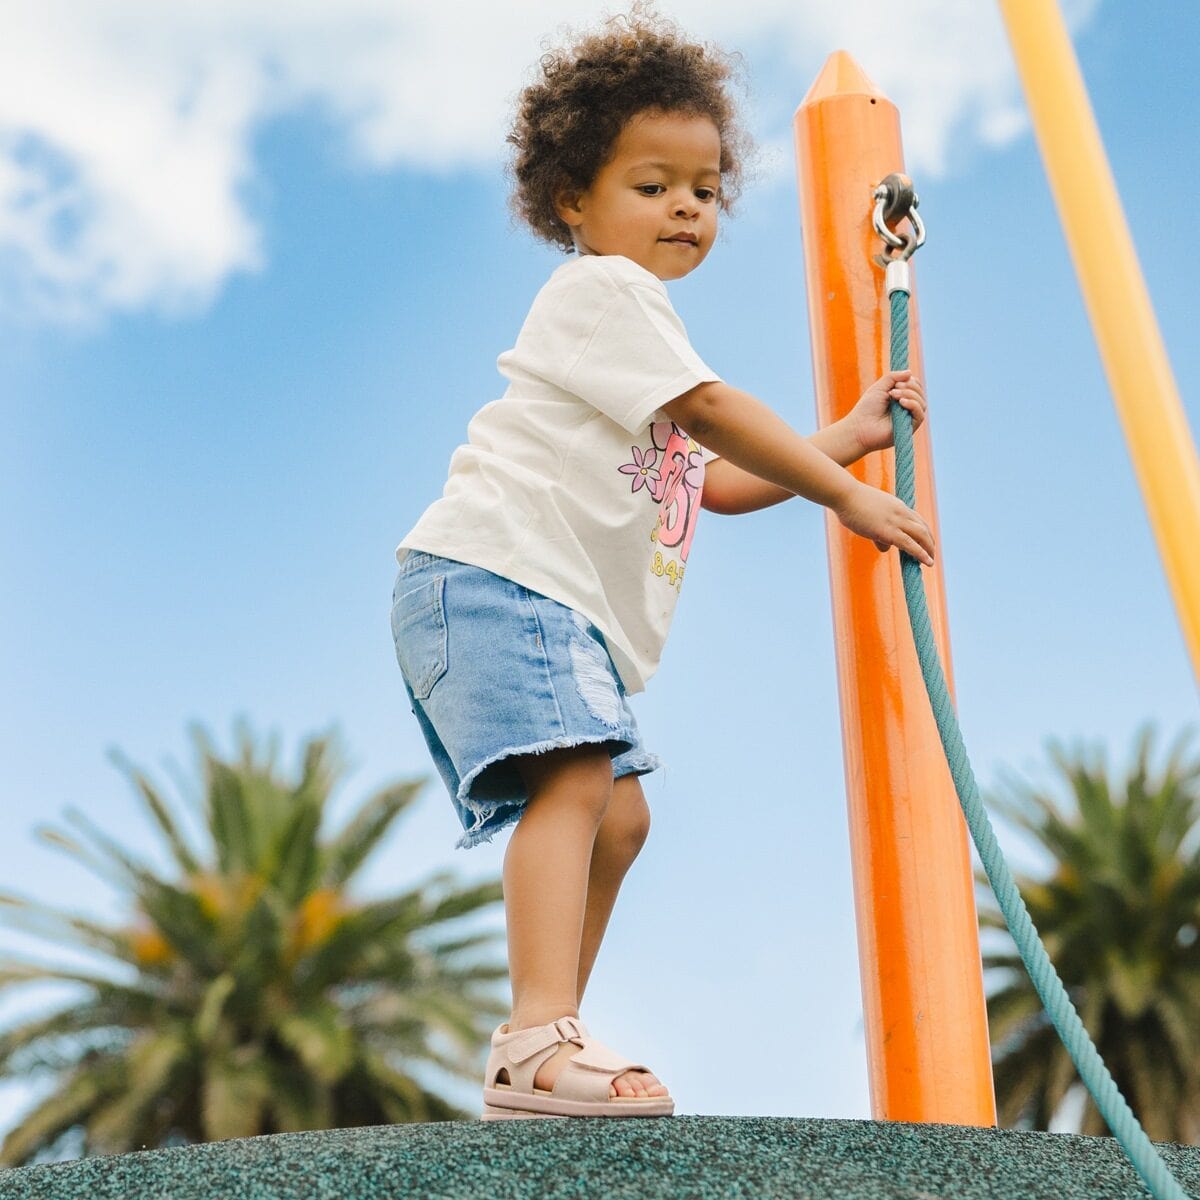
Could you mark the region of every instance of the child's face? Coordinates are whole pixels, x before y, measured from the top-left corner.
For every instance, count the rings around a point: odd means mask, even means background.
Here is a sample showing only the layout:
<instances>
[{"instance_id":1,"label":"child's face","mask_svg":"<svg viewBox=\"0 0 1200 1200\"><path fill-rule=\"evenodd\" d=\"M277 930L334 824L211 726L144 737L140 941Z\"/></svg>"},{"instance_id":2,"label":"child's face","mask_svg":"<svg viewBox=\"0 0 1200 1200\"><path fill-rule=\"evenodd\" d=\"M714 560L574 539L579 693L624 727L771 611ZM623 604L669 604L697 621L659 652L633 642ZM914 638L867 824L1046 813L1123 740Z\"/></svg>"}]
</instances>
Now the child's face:
<instances>
[{"instance_id":1,"label":"child's face","mask_svg":"<svg viewBox=\"0 0 1200 1200\"><path fill-rule=\"evenodd\" d=\"M591 186L582 194L560 196L556 207L560 217L570 226L579 254L625 255L663 280L681 279L705 259L716 235L721 142L715 123L707 117L648 110L630 118L616 141L611 158L599 171ZM694 241L679 240L679 235L694 235Z\"/></svg>"}]
</instances>

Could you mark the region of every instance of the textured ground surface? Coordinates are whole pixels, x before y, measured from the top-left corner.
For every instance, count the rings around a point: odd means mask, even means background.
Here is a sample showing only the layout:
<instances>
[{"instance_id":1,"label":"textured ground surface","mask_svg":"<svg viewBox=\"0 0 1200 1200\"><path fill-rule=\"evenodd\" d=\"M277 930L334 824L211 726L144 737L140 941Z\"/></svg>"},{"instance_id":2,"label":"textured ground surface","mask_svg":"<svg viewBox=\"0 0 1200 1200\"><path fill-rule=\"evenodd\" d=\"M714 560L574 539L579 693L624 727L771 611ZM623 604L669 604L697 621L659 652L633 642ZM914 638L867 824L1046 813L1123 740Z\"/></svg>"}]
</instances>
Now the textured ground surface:
<instances>
[{"instance_id":1,"label":"textured ground surface","mask_svg":"<svg viewBox=\"0 0 1200 1200\"><path fill-rule=\"evenodd\" d=\"M271 1136L0 1171L0 1200L396 1200L406 1197L453 1200L537 1197L541 1200L641 1197L686 1200L721 1198L812 1200L1075 1200L1115 1200L1148 1195L1112 1139L913 1124L775 1118L678 1116L670 1119L575 1119L567 1121L447 1122ZM1200 1198L1200 1148L1163 1146L1164 1157L1187 1191Z\"/></svg>"}]
</instances>

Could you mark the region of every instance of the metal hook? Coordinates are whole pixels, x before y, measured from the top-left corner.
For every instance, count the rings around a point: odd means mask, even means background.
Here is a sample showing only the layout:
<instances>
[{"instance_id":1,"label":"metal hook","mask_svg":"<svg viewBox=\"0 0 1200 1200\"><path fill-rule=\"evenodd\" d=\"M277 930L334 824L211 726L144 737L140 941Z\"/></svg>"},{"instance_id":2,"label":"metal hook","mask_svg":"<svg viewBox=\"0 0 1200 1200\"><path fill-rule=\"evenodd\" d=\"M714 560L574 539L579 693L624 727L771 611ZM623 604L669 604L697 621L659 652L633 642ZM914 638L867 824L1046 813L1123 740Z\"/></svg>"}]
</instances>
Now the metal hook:
<instances>
[{"instance_id":1,"label":"metal hook","mask_svg":"<svg viewBox=\"0 0 1200 1200\"><path fill-rule=\"evenodd\" d=\"M889 248L900 251L893 258L886 250L876 259L884 266L890 261L907 261L925 241L925 228L917 212L919 199L908 176L895 172L886 177L873 191L876 202L873 214L873 227ZM899 234L890 227L898 224L907 217L912 227L912 233Z\"/></svg>"}]
</instances>

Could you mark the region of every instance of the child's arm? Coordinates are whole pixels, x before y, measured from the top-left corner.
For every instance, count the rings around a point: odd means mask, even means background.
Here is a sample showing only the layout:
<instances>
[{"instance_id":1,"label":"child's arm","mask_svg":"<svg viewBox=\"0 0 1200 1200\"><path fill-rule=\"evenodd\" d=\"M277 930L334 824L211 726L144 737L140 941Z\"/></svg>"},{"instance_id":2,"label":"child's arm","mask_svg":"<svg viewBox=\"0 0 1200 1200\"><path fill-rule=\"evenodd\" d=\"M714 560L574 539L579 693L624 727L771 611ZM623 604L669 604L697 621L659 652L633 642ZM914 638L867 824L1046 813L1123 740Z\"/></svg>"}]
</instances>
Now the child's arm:
<instances>
[{"instance_id":1,"label":"child's arm","mask_svg":"<svg viewBox=\"0 0 1200 1200\"><path fill-rule=\"evenodd\" d=\"M703 507L723 515L739 515L759 510L793 498L796 494L742 468L725 458L718 458L707 464L701 502ZM863 455L843 419L819 430L807 438L808 442L841 466L848 466Z\"/></svg>"},{"instance_id":2,"label":"child's arm","mask_svg":"<svg viewBox=\"0 0 1200 1200\"><path fill-rule=\"evenodd\" d=\"M774 492L767 490L770 504L784 498L780 492L800 495L830 508L849 529L872 540L881 551L895 545L928 565L932 565L933 536L923 519L895 496L859 482L812 440L803 437L758 399L722 382L703 383L664 405L664 410L702 444L740 469L776 486ZM826 446L842 455L852 452L854 439L860 443L850 462L870 448L862 439L861 430L848 424L839 431L832 425L825 433ZM884 407L890 390L895 390L895 380L886 375L867 394L882 387Z\"/></svg>"},{"instance_id":3,"label":"child's arm","mask_svg":"<svg viewBox=\"0 0 1200 1200\"><path fill-rule=\"evenodd\" d=\"M716 458L706 465L701 502L702 508L723 515L739 515L757 511L794 498L796 494L746 471L724 458Z\"/></svg>"},{"instance_id":4,"label":"child's arm","mask_svg":"<svg viewBox=\"0 0 1200 1200\"><path fill-rule=\"evenodd\" d=\"M911 413L914 431L924 422L926 402L923 387L909 370L887 374L871 385L848 415L808 436L808 441L841 466L849 466L867 453L892 445L890 405L893 398ZM701 506L722 515L738 515L762 509L792 498L795 494L736 466L725 459L716 459L707 465Z\"/></svg>"}]
</instances>

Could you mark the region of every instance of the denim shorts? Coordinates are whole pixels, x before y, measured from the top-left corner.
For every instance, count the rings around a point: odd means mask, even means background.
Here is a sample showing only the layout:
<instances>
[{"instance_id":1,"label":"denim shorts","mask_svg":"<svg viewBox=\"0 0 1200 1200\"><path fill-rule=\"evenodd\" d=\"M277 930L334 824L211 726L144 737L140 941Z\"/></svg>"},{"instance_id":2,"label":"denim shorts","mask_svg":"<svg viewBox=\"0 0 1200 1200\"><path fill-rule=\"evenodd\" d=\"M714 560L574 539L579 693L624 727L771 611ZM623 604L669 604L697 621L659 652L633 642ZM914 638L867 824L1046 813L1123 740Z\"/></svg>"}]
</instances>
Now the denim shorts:
<instances>
[{"instance_id":1,"label":"denim shorts","mask_svg":"<svg viewBox=\"0 0 1200 1200\"><path fill-rule=\"evenodd\" d=\"M663 764L645 749L624 689L600 630L572 608L480 567L411 549L401 562L392 596L391 625L397 658L411 705L464 831L454 848L473 847L519 819L528 797L512 756L592 743L603 744L612 757L614 778L649 773Z\"/></svg>"}]
</instances>

